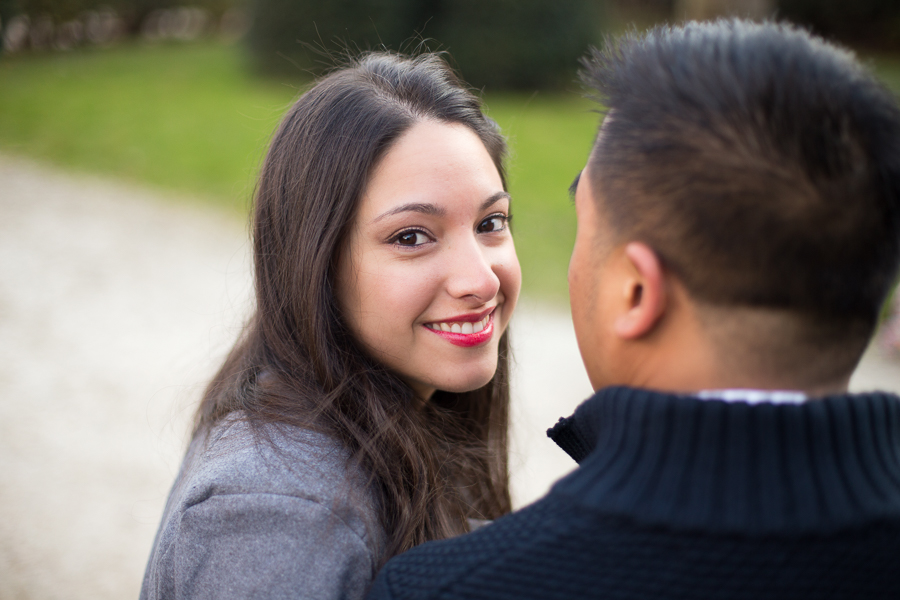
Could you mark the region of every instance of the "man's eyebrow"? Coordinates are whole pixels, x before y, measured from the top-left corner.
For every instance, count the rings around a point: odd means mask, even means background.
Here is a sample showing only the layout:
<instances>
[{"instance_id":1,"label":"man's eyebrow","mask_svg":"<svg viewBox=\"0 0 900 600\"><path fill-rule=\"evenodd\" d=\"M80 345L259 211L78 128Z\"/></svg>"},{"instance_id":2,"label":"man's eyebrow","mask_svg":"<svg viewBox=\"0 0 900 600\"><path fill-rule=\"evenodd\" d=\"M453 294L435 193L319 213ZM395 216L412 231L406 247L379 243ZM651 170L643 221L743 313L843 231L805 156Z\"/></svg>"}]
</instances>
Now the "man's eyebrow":
<instances>
[{"instance_id":1,"label":"man's eyebrow","mask_svg":"<svg viewBox=\"0 0 900 600\"><path fill-rule=\"evenodd\" d=\"M444 209L433 204L427 203L407 203L394 208L381 214L372 221L373 223L381 220L387 217L406 212L415 212L432 216L436 216L440 217L446 214Z\"/></svg>"},{"instance_id":2,"label":"man's eyebrow","mask_svg":"<svg viewBox=\"0 0 900 600\"><path fill-rule=\"evenodd\" d=\"M576 176L573 182L570 186L568 190L569 196L573 203L575 198L576 191L582 172L581 170Z\"/></svg>"}]
</instances>

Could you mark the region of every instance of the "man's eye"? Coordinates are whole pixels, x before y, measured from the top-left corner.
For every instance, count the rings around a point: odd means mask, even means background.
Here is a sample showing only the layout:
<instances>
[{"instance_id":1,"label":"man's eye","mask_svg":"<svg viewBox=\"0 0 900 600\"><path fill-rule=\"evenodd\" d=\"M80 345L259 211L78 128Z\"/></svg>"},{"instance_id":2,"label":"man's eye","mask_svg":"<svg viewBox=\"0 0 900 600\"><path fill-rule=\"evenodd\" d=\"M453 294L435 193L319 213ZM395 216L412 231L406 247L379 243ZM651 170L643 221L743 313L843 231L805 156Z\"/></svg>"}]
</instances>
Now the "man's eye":
<instances>
[{"instance_id":1,"label":"man's eye","mask_svg":"<svg viewBox=\"0 0 900 600\"><path fill-rule=\"evenodd\" d=\"M399 234L396 239L396 243L405 246L417 246L426 243L428 240L427 236L423 233L418 231L408 231Z\"/></svg>"},{"instance_id":2,"label":"man's eye","mask_svg":"<svg viewBox=\"0 0 900 600\"><path fill-rule=\"evenodd\" d=\"M485 233L502 231L506 228L508 217L503 215L493 215L480 223L477 229L478 233Z\"/></svg>"}]
</instances>

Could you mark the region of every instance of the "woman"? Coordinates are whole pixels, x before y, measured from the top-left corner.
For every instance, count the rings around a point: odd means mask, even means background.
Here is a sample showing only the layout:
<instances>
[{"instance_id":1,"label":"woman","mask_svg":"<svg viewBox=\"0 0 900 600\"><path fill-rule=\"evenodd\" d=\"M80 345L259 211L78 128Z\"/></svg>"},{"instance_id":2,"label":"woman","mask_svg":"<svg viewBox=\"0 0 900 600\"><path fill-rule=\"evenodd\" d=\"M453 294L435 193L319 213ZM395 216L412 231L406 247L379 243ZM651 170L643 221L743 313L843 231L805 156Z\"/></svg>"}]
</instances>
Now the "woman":
<instances>
[{"instance_id":1,"label":"woman","mask_svg":"<svg viewBox=\"0 0 900 600\"><path fill-rule=\"evenodd\" d=\"M503 174L504 140L477 102L438 56L403 57L372 53L318 81L291 109L273 138L258 184L253 227L256 313L205 393L190 448L169 499L145 576L141 598L359 598L384 560L422 542L466 533L475 521L495 518L510 510L507 470L508 343L505 331L519 294L520 272L509 230L509 200Z\"/></svg>"}]
</instances>

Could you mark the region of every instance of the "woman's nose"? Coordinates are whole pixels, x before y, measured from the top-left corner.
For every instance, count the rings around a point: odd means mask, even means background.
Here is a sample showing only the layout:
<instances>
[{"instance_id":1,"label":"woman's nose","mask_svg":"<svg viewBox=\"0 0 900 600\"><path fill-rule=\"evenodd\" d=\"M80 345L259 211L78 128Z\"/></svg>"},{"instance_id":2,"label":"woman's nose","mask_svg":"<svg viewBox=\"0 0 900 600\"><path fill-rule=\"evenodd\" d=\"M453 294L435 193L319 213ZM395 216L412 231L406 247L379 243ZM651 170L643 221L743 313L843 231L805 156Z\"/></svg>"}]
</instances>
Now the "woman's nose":
<instances>
[{"instance_id":1,"label":"woman's nose","mask_svg":"<svg viewBox=\"0 0 900 600\"><path fill-rule=\"evenodd\" d=\"M463 245L457 245L456 251L451 254L451 266L448 273L447 285L449 293L455 298L462 298L471 297L477 299L482 303L492 300L498 293L500 286L500 281L492 263L489 248L485 248L473 240Z\"/></svg>"}]
</instances>

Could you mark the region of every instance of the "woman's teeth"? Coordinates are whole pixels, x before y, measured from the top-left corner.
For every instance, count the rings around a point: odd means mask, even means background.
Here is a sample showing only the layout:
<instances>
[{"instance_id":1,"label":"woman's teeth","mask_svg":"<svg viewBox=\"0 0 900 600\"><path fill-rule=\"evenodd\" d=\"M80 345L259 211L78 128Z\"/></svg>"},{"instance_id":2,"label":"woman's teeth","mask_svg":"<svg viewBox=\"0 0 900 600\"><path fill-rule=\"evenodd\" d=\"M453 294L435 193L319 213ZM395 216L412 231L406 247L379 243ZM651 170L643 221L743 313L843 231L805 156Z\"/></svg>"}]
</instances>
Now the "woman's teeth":
<instances>
[{"instance_id":1,"label":"woman's teeth","mask_svg":"<svg viewBox=\"0 0 900 600\"><path fill-rule=\"evenodd\" d=\"M471 334L481 332L487 325L490 319L490 313L478 322L461 322L448 323L444 322L434 323L427 323L426 327L434 330L462 334Z\"/></svg>"}]
</instances>

